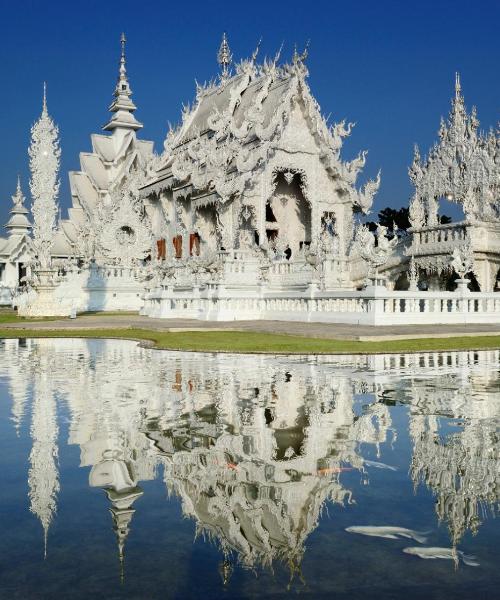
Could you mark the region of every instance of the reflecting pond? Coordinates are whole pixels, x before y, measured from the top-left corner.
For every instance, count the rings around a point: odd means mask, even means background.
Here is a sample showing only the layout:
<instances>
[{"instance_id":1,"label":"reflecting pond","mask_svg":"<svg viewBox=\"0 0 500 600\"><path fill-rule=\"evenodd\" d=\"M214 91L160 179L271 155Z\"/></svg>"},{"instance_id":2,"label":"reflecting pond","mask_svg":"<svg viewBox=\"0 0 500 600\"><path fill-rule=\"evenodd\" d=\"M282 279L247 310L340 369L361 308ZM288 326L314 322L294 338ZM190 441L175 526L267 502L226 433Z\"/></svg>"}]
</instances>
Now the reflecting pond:
<instances>
[{"instance_id":1,"label":"reflecting pond","mask_svg":"<svg viewBox=\"0 0 500 600\"><path fill-rule=\"evenodd\" d=\"M400 598L498 598L500 523L497 519L500 496L500 351L359 356L309 357L178 353L150 350L128 341L43 339L0 342L0 598L238 598L296 596L343 599Z\"/></svg>"}]
</instances>

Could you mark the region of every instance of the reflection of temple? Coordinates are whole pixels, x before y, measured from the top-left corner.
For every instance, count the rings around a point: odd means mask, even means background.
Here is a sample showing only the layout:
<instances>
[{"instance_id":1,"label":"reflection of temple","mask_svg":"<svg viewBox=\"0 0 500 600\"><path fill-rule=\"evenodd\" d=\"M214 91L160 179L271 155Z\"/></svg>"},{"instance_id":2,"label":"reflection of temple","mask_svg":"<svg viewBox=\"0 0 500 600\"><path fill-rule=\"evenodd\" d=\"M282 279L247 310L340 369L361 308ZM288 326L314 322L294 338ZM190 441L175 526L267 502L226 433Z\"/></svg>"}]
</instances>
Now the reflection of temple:
<instances>
[{"instance_id":1,"label":"reflection of temple","mask_svg":"<svg viewBox=\"0 0 500 600\"><path fill-rule=\"evenodd\" d=\"M8 378L13 398L13 415L17 428L22 426L27 391L33 387L32 428L33 447L29 475L31 507L47 531L55 512L58 486L56 402L66 403L70 417L69 443L81 446L80 465L90 467L89 485L106 490L121 561L135 510L140 509L141 482L154 479L160 466L168 492L180 497L184 514L196 520L197 531L216 541L224 554L223 579L230 575L232 555L242 564L252 568L282 559L293 570L299 567L306 539L315 528L326 502L351 503L353 494L344 484L343 468L358 468L366 478L361 446L371 445L378 455L378 446L394 437L389 407L395 400L409 405L409 428L414 450L411 471L414 482L424 481L437 496L438 517L448 523L454 543L468 529L477 529L481 509L495 510L499 500L498 425L499 352L293 358L289 357L243 356L236 358L229 355L170 354L143 349L129 342L114 341L52 340L23 341L5 340L9 352L1 353L0 376ZM443 426L441 417L459 419L450 433Z\"/></svg>"},{"instance_id":2,"label":"reflection of temple","mask_svg":"<svg viewBox=\"0 0 500 600\"><path fill-rule=\"evenodd\" d=\"M422 482L431 488L437 497L436 509L439 520L448 524L452 543L456 545L468 529L476 533L483 519L498 508L500 497L500 442L499 425L500 421L499 382L497 377L491 380L486 376L467 376L460 378L453 378L431 384L415 383L410 418L410 432L414 447L411 474L415 483ZM442 417L460 420L453 424L461 426L460 430L444 433L446 425Z\"/></svg>"}]
</instances>

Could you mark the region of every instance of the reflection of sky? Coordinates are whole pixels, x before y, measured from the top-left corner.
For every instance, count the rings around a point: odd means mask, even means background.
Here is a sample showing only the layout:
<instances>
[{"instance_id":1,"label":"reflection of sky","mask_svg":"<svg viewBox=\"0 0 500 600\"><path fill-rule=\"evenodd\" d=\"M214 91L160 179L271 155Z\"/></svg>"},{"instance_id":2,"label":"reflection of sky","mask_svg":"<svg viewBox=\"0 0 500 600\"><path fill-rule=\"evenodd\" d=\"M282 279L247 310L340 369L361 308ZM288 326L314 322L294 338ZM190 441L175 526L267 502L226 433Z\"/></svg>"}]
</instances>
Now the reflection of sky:
<instances>
[{"instance_id":1,"label":"reflection of sky","mask_svg":"<svg viewBox=\"0 0 500 600\"><path fill-rule=\"evenodd\" d=\"M44 586L56 586L94 572L98 585L116 586L120 572L118 557L122 548L126 591L149 590L153 598L162 583L181 597L195 593L201 576L208 594L218 595L222 575L236 594L257 593L260 583L282 592L291 573L300 589L302 577L315 593L335 588L357 598L355 569L361 569L379 592L389 581L397 590L432 573L438 585L451 586L486 585L495 578L493 544L498 541L498 522L488 518L499 499L491 496L491 483L498 485L498 439L491 436L498 428L498 352L470 355L436 355L416 370L408 356L394 359L349 357L313 359L172 354L140 349L131 342L38 341L21 348L15 340L6 342L0 360L0 482L4 491L0 500L0 564L10 585L27 590L38 577ZM466 481L473 481L475 488L465 492L480 502L478 535L473 539L466 523L458 538L459 547L480 557L481 571L462 569L456 573L443 561L421 561L400 552L408 543L353 536L343 530L350 525L393 525L431 531L430 544L448 547L450 520L462 527L465 520L449 512L449 488L443 513L434 505L444 492L436 484L415 486L408 474L412 458L439 451L454 435ZM39 524L51 506L47 498L54 498L58 510L50 512L47 561L43 562L43 535ZM41 464L32 464L34 442L46 449L57 445L58 459L52 464L44 451ZM33 477L42 491L32 516L28 494L33 492ZM395 471L366 464L366 460L396 467ZM50 423L50 406L57 412L57 423ZM50 484L54 465L57 470L57 486ZM93 589L90 581L81 588L82 596ZM51 375L44 388L42 374L49 368ZM444 476L457 465L442 464ZM425 437L434 426L438 437Z\"/></svg>"}]
</instances>

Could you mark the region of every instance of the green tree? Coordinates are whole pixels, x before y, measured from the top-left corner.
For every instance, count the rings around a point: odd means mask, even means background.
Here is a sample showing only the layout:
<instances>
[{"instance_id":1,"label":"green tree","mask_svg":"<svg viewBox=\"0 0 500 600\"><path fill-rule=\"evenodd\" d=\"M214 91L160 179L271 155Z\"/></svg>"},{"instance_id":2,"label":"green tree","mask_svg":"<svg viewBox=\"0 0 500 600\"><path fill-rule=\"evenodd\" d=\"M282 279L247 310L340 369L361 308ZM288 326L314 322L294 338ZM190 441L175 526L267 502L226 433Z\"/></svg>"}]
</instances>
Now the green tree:
<instances>
[{"instance_id":1,"label":"green tree","mask_svg":"<svg viewBox=\"0 0 500 600\"><path fill-rule=\"evenodd\" d=\"M378 224L388 228L387 229L389 234L394 234L394 224L399 232L406 232L411 226L409 219L409 207L403 207L399 209L395 209L390 207L386 207L378 212L378 222L371 221L367 223L370 231L375 231ZM445 215L441 215L438 217L439 223L444 224L451 223L452 219Z\"/></svg>"}]
</instances>

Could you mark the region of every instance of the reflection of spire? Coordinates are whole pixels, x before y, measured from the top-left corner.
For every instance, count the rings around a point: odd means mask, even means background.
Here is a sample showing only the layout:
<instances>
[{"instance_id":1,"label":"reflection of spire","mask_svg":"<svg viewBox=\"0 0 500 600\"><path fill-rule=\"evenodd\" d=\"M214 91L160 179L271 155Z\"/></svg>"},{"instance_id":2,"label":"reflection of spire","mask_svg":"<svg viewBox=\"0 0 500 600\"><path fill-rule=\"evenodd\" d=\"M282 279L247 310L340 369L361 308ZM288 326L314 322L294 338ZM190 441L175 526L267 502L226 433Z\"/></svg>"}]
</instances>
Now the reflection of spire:
<instances>
[{"instance_id":1,"label":"reflection of spire","mask_svg":"<svg viewBox=\"0 0 500 600\"><path fill-rule=\"evenodd\" d=\"M46 555L48 530L57 508L57 502L56 498L60 488L58 477L57 459L58 455L57 441L58 431L56 416L56 405L54 396L49 383L51 372L50 366L46 354L41 353L35 376L31 434L33 443L29 458L30 464L28 479L30 506L31 512L37 516L41 523L44 533L45 557Z\"/></svg>"},{"instance_id":2,"label":"reflection of spire","mask_svg":"<svg viewBox=\"0 0 500 600\"><path fill-rule=\"evenodd\" d=\"M120 565L120 578L123 584L125 578L124 569L124 549L126 540L128 536L130 523L135 512L135 509L121 509L114 506L110 508L113 521L113 529L116 535L118 547L118 553Z\"/></svg>"},{"instance_id":3,"label":"reflection of spire","mask_svg":"<svg viewBox=\"0 0 500 600\"><path fill-rule=\"evenodd\" d=\"M13 420L17 435L19 438L22 422L24 417L26 404L28 399L28 388L27 381L22 375L21 377L11 378L9 388L9 392L12 398L11 420Z\"/></svg>"},{"instance_id":4,"label":"reflection of spire","mask_svg":"<svg viewBox=\"0 0 500 600\"><path fill-rule=\"evenodd\" d=\"M124 570L124 550L127 537L129 533L129 529L135 510L131 508L133 504L143 493L140 488L136 487L123 492L118 492L112 489L105 490L107 495L112 504L110 510L113 521L113 528L116 535L118 547L118 553L120 565L120 578L123 584L125 575Z\"/></svg>"}]
</instances>

